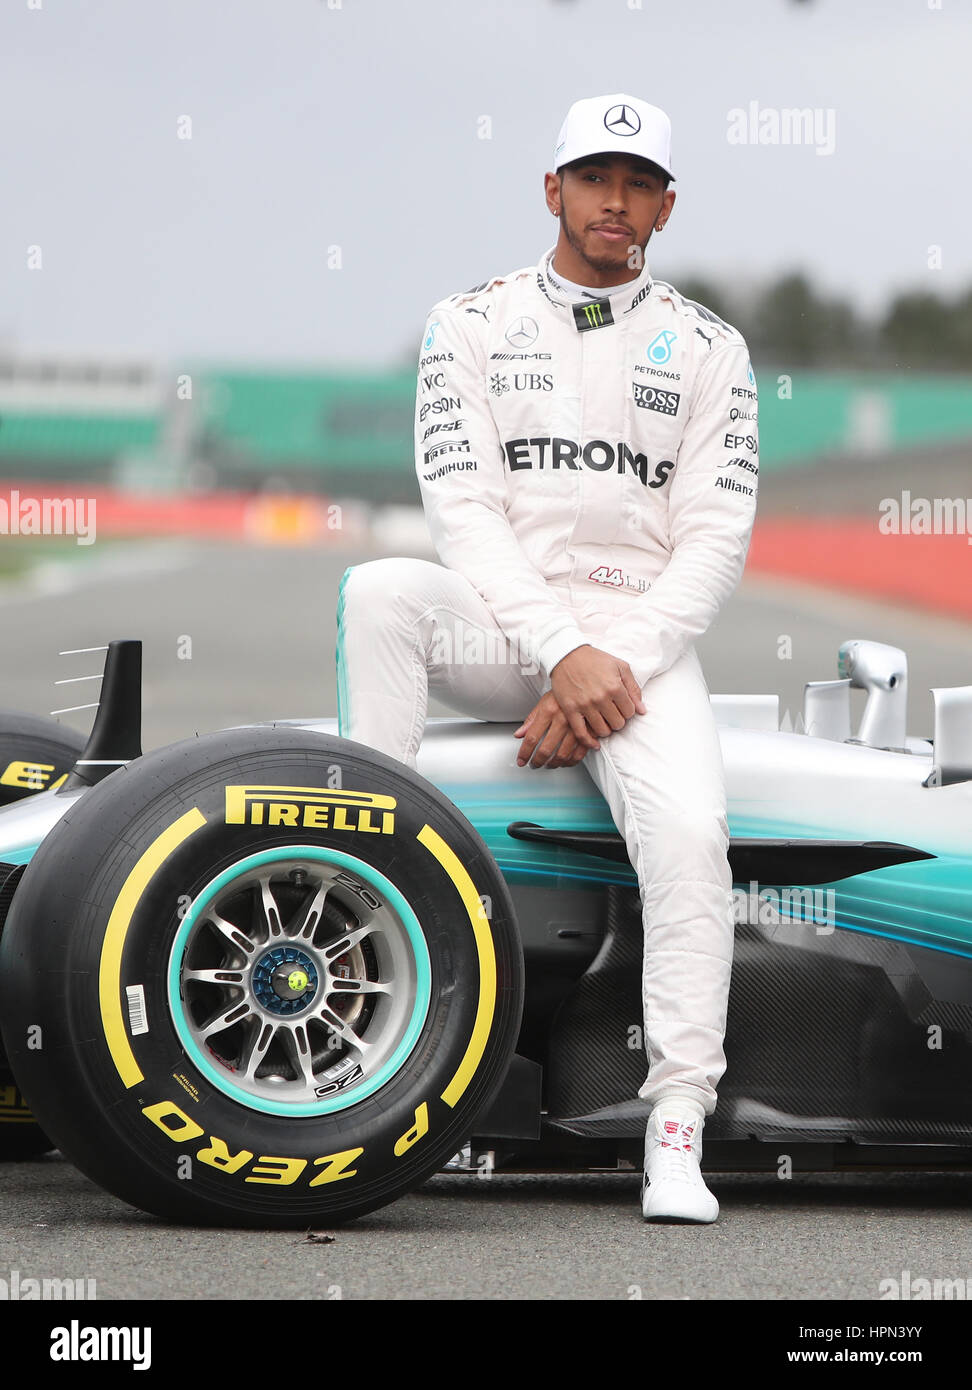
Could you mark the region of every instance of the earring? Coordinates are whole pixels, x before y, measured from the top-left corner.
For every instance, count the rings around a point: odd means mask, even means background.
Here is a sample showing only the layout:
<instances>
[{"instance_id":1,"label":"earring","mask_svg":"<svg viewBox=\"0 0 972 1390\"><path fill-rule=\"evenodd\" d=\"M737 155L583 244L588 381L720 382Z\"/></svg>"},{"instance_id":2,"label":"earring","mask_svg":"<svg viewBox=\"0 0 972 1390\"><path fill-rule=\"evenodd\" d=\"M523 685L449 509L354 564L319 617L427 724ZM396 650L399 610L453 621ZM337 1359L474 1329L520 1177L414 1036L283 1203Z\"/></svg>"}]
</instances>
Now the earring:
<instances>
[{"instance_id":1,"label":"earring","mask_svg":"<svg viewBox=\"0 0 972 1390\"><path fill-rule=\"evenodd\" d=\"M661 232L664 227L664 223L656 224L656 231Z\"/></svg>"}]
</instances>

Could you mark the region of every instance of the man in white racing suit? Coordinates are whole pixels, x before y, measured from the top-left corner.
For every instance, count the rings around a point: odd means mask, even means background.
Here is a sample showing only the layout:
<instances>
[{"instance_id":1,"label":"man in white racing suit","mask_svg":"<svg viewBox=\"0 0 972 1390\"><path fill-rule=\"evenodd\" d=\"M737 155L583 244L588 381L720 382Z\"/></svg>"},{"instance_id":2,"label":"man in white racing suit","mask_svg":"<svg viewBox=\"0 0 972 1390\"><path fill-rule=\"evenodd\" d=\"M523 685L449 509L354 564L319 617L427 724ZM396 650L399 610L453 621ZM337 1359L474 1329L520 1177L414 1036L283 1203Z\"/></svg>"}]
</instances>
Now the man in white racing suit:
<instances>
[{"instance_id":1,"label":"man in white racing suit","mask_svg":"<svg viewBox=\"0 0 972 1390\"><path fill-rule=\"evenodd\" d=\"M647 1133L643 1214L647 1220L714 1221L719 1209L700 1172L701 1132L726 1064L723 1047L733 939L725 782L718 736L695 643L741 578L755 512L758 465L756 388L745 342L736 330L650 274L643 248L672 212L670 123L661 110L623 93L575 102L562 126L553 172L545 176L547 206L561 220L558 242L539 262L438 302L429 315L421 347L415 425L416 464L427 521L441 565L410 558L357 565L344 578L340 607L342 734L415 765L430 689L453 709L488 720L518 720L518 761L525 773L584 762L625 840L641 891L645 937L643 995L648 1077L639 1094L653 1104ZM463 662L470 630L484 634L486 652L503 643L505 659L485 666Z\"/></svg>"}]
</instances>

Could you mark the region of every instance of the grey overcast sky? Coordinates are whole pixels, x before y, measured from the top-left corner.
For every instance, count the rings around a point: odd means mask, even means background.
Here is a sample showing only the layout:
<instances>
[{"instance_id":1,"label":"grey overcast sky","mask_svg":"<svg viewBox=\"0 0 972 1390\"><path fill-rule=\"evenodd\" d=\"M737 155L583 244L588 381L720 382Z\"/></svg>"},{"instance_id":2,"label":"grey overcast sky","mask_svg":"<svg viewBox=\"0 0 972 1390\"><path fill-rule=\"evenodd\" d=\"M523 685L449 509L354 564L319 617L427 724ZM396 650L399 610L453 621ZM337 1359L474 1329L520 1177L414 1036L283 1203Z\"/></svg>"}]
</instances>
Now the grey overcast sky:
<instances>
[{"instance_id":1,"label":"grey overcast sky","mask_svg":"<svg viewBox=\"0 0 972 1390\"><path fill-rule=\"evenodd\" d=\"M0 175L0 350L138 355L170 364L192 359L318 365L413 362L425 312L441 296L535 260L556 238L556 224L543 203L542 181L565 108L578 97L625 90L664 107L672 117L678 200L670 228L649 247L652 270L675 283L688 272L753 281L796 266L872 312L902 286L953 291L972 282L970 165L972 21L968 0L683 0L187 0L4 0L0 17ZM832 110L836 145L829 155L807 145L731 144L728 112L751 107ZM941 246L942 269L928 269L930 245ZM41 248L42 269L27 269L29 247ZM342 268L327 268L331 246L340 246ZM191 118L191 139L178 139L179 119Z\"/></svg>"}]
</instances>

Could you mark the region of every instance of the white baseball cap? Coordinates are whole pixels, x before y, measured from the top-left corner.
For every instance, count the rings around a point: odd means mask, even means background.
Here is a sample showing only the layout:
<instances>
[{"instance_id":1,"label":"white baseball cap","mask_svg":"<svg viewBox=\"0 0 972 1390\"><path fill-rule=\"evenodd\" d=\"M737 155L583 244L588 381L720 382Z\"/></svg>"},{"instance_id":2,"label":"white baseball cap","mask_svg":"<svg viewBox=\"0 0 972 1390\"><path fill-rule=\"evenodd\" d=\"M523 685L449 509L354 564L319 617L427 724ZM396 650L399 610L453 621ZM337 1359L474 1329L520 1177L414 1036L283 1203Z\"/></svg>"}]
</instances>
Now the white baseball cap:
<instances>
[{"instance_id":1,"label":"white baseball cap","mask_svg":"<svg viewBox=\"0 0 972 1390\"><path fill-rule=\"evenodd\" d=\"M554 154L554 170L575 160L596 154L616 152L632 154L653 162L674 180L671 165L671 122L664 110L622 92L608 95L578 100L570 107L559 134Z\"/></svg>"}]
</instances>

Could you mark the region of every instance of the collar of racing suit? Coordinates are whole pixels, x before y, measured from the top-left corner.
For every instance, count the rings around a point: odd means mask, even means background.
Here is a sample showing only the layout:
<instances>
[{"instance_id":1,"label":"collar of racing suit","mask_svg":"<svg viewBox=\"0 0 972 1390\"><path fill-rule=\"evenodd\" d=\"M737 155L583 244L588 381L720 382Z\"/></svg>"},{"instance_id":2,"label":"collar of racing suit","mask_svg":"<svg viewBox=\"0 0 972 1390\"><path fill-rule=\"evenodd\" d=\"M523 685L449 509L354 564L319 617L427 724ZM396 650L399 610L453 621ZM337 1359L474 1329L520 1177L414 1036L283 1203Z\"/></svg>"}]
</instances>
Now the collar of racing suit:
<instances>
[{"instance_id":1,"label":"collar of racing suit","mask_svg":"<svg viewBox=\"0 0 972 1390\"><path fill-rule=\"evenodd\" d=\"M568 280L563 276L556 272L551 264L547 269L547 275L550 282L564 294L573 299L601 299L601 290L584 286Z\"/></svg>"},{"instance_id":2,"label":"collar of racing suit","mask_svg":"<svg viewBox=\"0 0 972 1390\"><path fill-rule=\"evenodd\" d=\"M584 304L599 303L611 306L609 320L618 323L625 317L638 310L648 301L654 284L646 261L638 277L619 286L605 290L600 301L579 301ZM573 324L577 331L583 331L574 312L574 306L578 301L573 301L566 297L551 277L551 262L556 250L555 245L542 256L537 269L537 286L556 312Z\"/></svg>"}]
</instances>

